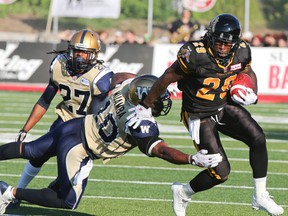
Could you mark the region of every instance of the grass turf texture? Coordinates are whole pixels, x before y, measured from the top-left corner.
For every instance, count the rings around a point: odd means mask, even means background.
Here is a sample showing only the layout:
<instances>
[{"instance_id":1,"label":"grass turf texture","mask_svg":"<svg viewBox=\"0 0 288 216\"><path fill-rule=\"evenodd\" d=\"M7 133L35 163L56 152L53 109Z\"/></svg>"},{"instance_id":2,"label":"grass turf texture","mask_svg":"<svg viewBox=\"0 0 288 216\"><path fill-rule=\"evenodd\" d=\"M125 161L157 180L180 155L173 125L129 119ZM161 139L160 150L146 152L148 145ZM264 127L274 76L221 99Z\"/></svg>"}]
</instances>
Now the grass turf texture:
<instances>
[{"instance_id":1,"label":"grass turf texture","mask_svg":"<svg viewBox=\"0 0 288 216\"><path fill-rule=\"evenodd\" d=\"M88 185L79 206L75 211L58 209L44 208L24 202L18 210L7 210L7 214L24 215L65 215L85 216L91 215L102 216L106 215L113 216L148 216L173 216L171 204L172 199L170 188L172 182L177 181L185 183L196 175L201 169L193 166L185 165L180 166L174 165L157 158L150 158L140 153L139 149L134 149L125 156L113 160L104 166L100 160L94 162L94 168L91 173ZM227 182L210 190L196 194L187 208L187 215L222 215L227 216L268 215L264 212L252 210L251 203L253 188L253 182L251 170L248 159L248 149L245 144L221 135L223 144L231 164L232 170ZM269 157L268 178L268 190L278 204L284 206L284 215L288 215L288 168L288 104L265 104L261 104L246 107L263 128L267 136L267 144ZM40 93L28 92L16 92L0 91L1 102L0 107L0 132L1 136L0 145L12 141L27 119L34 104L40 98ZM195 153L192 143L183 125L179 120L180 100L174 100L172 109L168 116L158 118L162 137L172 146L188 153ZM26 163L26 160L17 159L13 160L0 162L0 179L5 181L14 186L16 185ZM30 183L29 188L44 188L55 178L57 172L55 158L51 158L43 167L37 178ZM54 108L61 98L57 95L45 116L27 136L27 140L36 138L44 134L55 119Z\"/></svg>"}]
</instances>

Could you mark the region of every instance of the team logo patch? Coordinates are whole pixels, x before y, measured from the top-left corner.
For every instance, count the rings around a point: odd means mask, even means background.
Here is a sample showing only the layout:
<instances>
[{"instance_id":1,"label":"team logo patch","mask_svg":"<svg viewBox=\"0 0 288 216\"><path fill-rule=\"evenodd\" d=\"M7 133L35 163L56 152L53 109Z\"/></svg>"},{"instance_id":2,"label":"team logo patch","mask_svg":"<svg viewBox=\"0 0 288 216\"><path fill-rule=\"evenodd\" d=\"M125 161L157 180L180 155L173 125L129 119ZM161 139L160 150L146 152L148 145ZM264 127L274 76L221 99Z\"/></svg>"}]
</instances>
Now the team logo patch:
<instances>
[{"instance_id":1,"label":"team logo patch","mask_svg":"<svg viewBox=\"0 0 288 216\"><path fill-rule=\"evenodd\" d=\"M186 62L190 63L188 62L190 62L189 58L190 54L190 50L185 48L182 48L179 52L179 57L187 59L186 60Z\"/></svg>"},{"instance_id":2,"label":"team logo patch","mask_svg":"<svg viewBox=\"0 0 288 216\"><path fill-rule=\"evenodd\" d=\"M233 71L239 69L241 69L241 63L239 63L235 65L231 65L231 66L230 70Z\"/></svg>"},{"instance_id":3,"label":"team logo patch","mask_svg":"<svg viewBox=\"0 0 288 216\"><path fill-rule=\"evenodd\" d=\"M82 85L89 86L90 84L89 80L85 78L81 78L81 81L80 82Z\"/></svg>"}]
</instances>

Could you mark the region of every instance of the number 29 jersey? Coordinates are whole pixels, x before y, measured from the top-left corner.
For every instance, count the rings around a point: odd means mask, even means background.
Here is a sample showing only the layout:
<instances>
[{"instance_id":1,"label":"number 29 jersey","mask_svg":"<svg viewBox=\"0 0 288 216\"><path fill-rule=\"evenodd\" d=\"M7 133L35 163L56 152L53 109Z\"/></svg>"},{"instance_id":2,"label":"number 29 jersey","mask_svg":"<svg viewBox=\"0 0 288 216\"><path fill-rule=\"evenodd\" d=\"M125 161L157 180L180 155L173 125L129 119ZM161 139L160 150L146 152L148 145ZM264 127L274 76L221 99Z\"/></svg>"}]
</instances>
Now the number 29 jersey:
<instances>
[{"instance_id":1,"label":"number 29 jersey","mask_svg":"<svg viewBox=\"0 0 288 216\"><path fill-rule=\"evenodd\" d=\"M182 111L189 112L192 118L200 118L212 115L218 112L218 110L225 106L227 102L227 93L231 84L239 72L243 70L251 64L251 53L249 45L242 40L239 46L232 55L226 65L227 66L222 65L214 56L207 44L207 39L203 39L196 41L190 41L184 44L180 49L177 56L177 61L181 69L182 69L180 73L185 77L178 82L178 87L182 92Z\"/></svg>"}]
</instances>

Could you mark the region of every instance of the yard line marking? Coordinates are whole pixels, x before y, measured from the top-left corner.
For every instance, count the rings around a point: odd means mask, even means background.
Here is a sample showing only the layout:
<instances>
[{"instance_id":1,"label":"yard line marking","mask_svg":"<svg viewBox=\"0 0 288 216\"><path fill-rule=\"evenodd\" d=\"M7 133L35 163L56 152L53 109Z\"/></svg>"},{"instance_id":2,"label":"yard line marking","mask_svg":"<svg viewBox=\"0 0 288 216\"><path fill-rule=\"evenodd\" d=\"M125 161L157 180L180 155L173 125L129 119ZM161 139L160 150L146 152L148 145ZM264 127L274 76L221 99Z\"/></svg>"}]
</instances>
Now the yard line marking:
<instances>
[{"instance_id":1,"label":"yard line marking","mask_svg":"<svg viewBox=\"0 0 288 216\"><path fill-rule=\"evenodd\" d=\"M0 128L0 135L1 139L0 143L12 142L10 141L13 140L14 140L16 135L19 131L19 129L7 128ZM48 132L47 131L50 126L50 124L44 123L37 123L40 125L49 125L49 127L47 127L47 130L32 129L33 131L32 133L28 133L26 139L24 140L29 141L30 141L35 139L44 134ZM187 135L188 136L172 135L161 135L162 138L180 139L191 140L191 138ZM266 139L267 141L267 143L271 143L275 142L286 143L288 144L288 138L287 140L277 139ZM242 142L228 137L221 137L222 142L223 141L240 142ZM180 145L170 145L173 146L182 146ZM193 147L192 142L191 143L191 147ZM190 146L185 146L188 147Z\"/></svg>"},{"instance_id":2,"label":"yard line marking","mask_svg":"<svg viewBox=\"0 0 288 216\"><path fill-rule=\"evenodd\" d=\"M191 139L187 134L187 136L175 135L174 135L161 135L161 137L165 138L177 139L179 138L187 140L186 139L192 140ZM276 142L287 143L288 145L288 138L287 140L277 139L266 139L267 142ZM224 141L229 141L242 142L228 137L221 137L221 140ZM273 133L275 132L271 133L272 134L279 134L278 133ZM280 133L283 134L285 133ZM192 147L192 144L191 145Z\"/></svg>"},{"instance_id":3,"label":"yard line marking","mask_svg":"<svg viewBox=\"0 0 288 216\"><path fill-rule=\"evenodd\" d=\"M110 199L125 200L129 200L146 201L153 201L160 202L158 201L165 202L172 202L172 200L171 199L167 199L147 198L138 198L124 197L120 197L102 196L83 196L83 198L92 199ZM247 203L229 202L222 202L198 200L191 200L190 203L210 204L223 205L234 205L247 206L251 206L251 203ZM288 205L280 205L285 208L288 207Z\"/></svg>"},{"instance_id":4,"label":"yard line marking","mask_svg":"<svg viewBox=\"0 0 288 216\"><path fill-rule=\"evenodd\" d=\"M4 113L0 112L0 115L4 117L28 117L29 115L29 113L24 114L10 113L6 113L6 112ZM54 114L47 114L46 112L45 117L46 118L52 118L56 119L57 115L56 114L52 115ZM12 107L8 108L11 109L11 108Z\"/></svg>"},{"instance_id":5,"label":"yard line marking","mask_svg":"<svg viewBox=\"0 0 288 216\"><path fill-rule=\"evenodd\" d=\"M238 151L249 151L249 148L248 147L244 148L230 147L225 147L224 146L225 150ZM285 149L268 149L268 152L273 152L284 153L288 153L288 148L287 150ZM174 148L182 149L184 148L188 148L190 147L194 149L194 147L192 145L190 146L177 145L173 145Z\"/></svg>"},{"instance_id":6,"label":"yard line marking","mask_svg":"<svg viewBox=\"0 0 288 216\"><path fill-rule=\"evenodd\" d=\"M1 121L0 119L0 124L17 125L23 124L23 121ZM46 125L49 127L51 126L51 123L47 122L38 122L37 125L47 126Z\"/></svg>"},{"instance_id":7,"label":"yard line marking","mask_svg":"<svg viewBox=\"0 0 288 216\"><path fill-rule=\"evenodd\" d=\"M128 180L102 179L97 179L89 178L88 182L100 182L115 183L130 184L149 185L170 185L173 183L169 182L161 182L143 181L134 181ZM230 185L217 185L214 187L219 188L238 189L243 189L254 190L254 187L252 186ZM36 178L41 179L55 179L55 176L45 176L37 175ZM273 190L284 191L282 190L288 191L288 188L275 188L267 187L267 190ZM0 174L0 176L13 177L19 177L22 175L10 174Z\"/></svg>"},{"instance_id":8,"label":"yard line marking","mask_svg":"<svg viewBox=\"0 0 288 216\"><path fill-rule=\"evenodd\" d=\"M201 170L198 168L186 168L166 167L162 167L152 166L154 167L148 166L140 166L120 165L114 165L104 164L106 165L100 164L93 164L94 167L105 168L116 168L135 169L143 169L158 170L162 170L181 171L198 172ZM0 165L2 163L15 163L20 164L18 163L25 164L28 162L21 160L13 160L11 161L7 160L5 161L0 161ZM251 171L231 170L231 173L242 174L250 174L253 172ZM288 173L286 172L268 172L268 175L275 175L288 176ZM56 169L57 163L58 162L46 162L45 165L53 165Z\"/></svg>"}]
</instances>

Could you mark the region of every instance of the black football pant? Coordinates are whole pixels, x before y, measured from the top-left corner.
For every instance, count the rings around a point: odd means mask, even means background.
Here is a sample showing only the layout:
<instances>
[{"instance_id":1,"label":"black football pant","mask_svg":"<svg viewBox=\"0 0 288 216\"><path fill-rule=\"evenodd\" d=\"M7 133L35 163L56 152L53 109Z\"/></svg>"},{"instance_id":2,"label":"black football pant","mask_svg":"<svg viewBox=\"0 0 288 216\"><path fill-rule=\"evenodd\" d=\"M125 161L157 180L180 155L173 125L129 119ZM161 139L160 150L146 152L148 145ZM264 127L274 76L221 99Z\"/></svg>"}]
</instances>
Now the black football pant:
<instances>
[{"instance_id":1,"label":"black football pant","mask_svg":"<svg viewBox=\"0 0 288 216\"><path fill-rule=\"evenodd\" d=\"M220 139L219 132L241 141L245 143L249 148L249 159L254 178L261 178L267 176L268 158L266 144L266 139L263 131L259 124L254 120L246 109L238 105L226 105L217 115L208 117L201 119L200 128L200 145L195 144L196 149L207 149L209 154L219 153L223 156L223 160L217 167L208 169L201 172L190 182L193 191L197 192L209 189L210 188L227 180L230 172L230 164Z\"/></svg>"}]
</instances>

